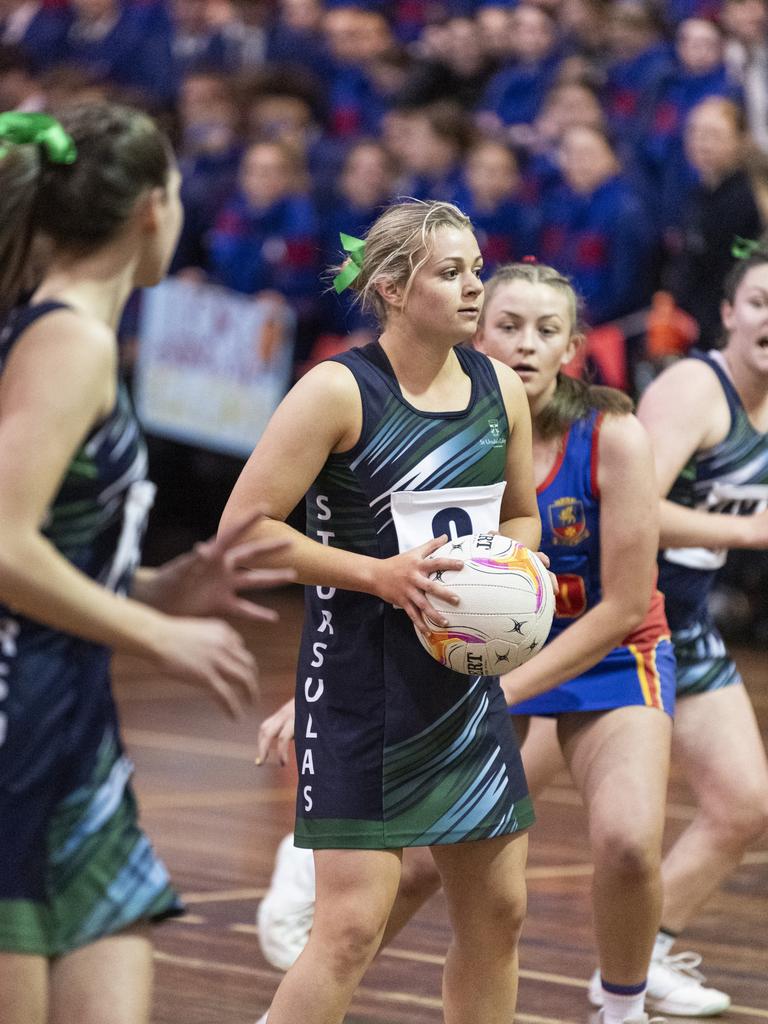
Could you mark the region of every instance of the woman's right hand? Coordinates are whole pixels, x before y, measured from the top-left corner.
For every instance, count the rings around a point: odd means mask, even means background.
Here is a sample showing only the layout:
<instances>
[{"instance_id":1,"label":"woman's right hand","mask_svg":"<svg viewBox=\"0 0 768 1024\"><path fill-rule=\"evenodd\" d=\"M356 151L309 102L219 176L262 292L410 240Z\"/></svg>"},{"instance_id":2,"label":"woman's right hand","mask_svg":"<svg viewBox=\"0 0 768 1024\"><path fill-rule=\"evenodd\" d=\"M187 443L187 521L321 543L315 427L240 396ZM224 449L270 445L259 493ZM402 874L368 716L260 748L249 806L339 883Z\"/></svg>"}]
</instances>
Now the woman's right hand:
<instances>
[{"instance_id":1,"label":"woman's right hand","mask_svg":"<svg viewBox=\"0 0 768 1024\"><path fill-rule=\"evenodd\" d=\"M443 535L405 553L382 560L377 567L375 596L405 610L417 629L426 636L432 631L428 618L438 625L448 625L444 614L429 603L428 596L433 595L452 604L459 604L459 598L437 579L430 579L430 574L461 570L464 565L463 560L443 556L436 559L429 556L449 540L448 535Z\"/></svg>"},{"instance_id":2,"label":"woman's right hand","mask_svg":"<svg viewBox=\"0 0 768 1024\"><path fill-rule=\"evenodd\" d=\"M257 693L257 669L255 659L246 648L241 636L232 626L220 619L180 617L162 615L163 621L154 645L156 653L155 662L163 673L208 691L219 704L234 718L239 717L245 704L251 704Z\"/></svg>"}]
</instances>

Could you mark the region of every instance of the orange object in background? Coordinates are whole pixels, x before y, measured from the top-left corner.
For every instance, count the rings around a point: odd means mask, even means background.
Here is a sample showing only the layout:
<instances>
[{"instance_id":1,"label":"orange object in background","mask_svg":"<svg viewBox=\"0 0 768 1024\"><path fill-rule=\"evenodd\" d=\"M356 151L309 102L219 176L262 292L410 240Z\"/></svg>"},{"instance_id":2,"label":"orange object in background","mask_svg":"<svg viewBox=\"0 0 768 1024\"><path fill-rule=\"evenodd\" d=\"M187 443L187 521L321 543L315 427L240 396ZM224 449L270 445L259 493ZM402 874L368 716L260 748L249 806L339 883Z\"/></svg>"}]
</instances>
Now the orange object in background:
<instances>
[{"instance_id":1,"label":"orange object in background","mask_svg":"<svg viewBox=\"0 0 768 1024\"><path fill-rule=\"evenodd\" d=\"M583 377L585 365L588 359L593 363L598 373L600 382L606 385L626 391L629 385L625 334L618 326L609 323L589 331L586 342L571 362L564 368L566 373L577 378Z\"/></svg>"},{"instance_id":2,"label":"orange object in background","mask_svg":"<svg viewBox=\"0 0 768 1024\"><path fill-rule=\"evenodd\" d=\"M677 306L672 295L665 291L658 291L653 296L647 322L647 339L646 344L647 354L650 359L661 359L666 357L683 355L699 337L699 327L695 318Z\"/></svg>"}]
</instances>

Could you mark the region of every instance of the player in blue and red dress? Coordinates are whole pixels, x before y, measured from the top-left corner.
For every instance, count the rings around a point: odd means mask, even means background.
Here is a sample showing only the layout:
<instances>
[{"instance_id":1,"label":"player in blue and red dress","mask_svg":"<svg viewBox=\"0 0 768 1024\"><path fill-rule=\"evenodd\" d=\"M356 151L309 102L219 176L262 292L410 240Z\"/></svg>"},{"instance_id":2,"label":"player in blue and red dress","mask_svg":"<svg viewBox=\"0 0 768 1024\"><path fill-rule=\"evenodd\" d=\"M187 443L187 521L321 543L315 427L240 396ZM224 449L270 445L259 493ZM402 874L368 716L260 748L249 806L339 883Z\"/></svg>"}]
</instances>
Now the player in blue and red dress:
<instances>
[{"instance_id":1,"label":"player in blue and red dress","mask_svg":"<svg viewBox=\"0 0 768 1024\"><path fill-rule=\"evenodd\" d=\"M561 373L580 345L576 297L570 282L549 267L522 263L500 268L486 287L487 298L479 342L485 351L513 367L523 381L533 418L534 469L544 536L542 550L549 556L560 583L559 612L552 638L538 655L501 679L505 695L524 732L526 715L556 715L561 747L587 808L595 867L594 908L602 976L603 1024L642 1024L647 971L661 910L661 847L674 696L674 662L661 597L655 587L658 528L650 445L625 396L611 389L592 388ZM382 941L387 942L440 883L431 859L421 851L409 848L403 856L403 881ZM285 751L285 714L280 712L262 727L260 753L263 757L272 742ZM289 952L288 940L278 949L278 929L272 921L272 932L261 944L274 963ZM290 865L284 856L272 886L290 878ZM539 742L534 732L522 750ZM296 862L292 882L302 869Z\"/></svg>"}]
</instances>

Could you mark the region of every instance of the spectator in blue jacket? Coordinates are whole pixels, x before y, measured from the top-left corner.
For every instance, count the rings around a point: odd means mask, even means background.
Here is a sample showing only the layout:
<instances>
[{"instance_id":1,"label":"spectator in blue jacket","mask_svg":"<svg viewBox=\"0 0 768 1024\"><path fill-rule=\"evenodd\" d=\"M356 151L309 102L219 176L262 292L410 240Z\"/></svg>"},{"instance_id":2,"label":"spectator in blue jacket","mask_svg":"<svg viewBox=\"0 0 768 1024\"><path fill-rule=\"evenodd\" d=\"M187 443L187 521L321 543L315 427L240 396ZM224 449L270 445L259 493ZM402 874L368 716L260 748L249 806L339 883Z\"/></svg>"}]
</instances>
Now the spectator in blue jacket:
<instances>
[{"instance_id":1,"label":"spectator in blue jacket","mask_svg":"<svg viewBox=\"0 0 768 1024\"><path fill-rule=\"evenodd\" d=\"M68 29L73 19L73 12L67 3L46 3L41 0L4 0L0 12L0 41L4 44L18 46L24 54L33 73L39 73L50 67L54 59L60 59Z\"/></svg>"},{"instance_id":2,"label":"spectator in blue jacket","mask_svg":"<svg viewBox=\"0 0 768 1024\"><path fill-rule=\"evenodd\" d=\"M521 179L515 155L507 145L493 140L482 140L473 145L468 152L464 165L464 180L457 196L457 205L471 218L484 263L484 271L491 275L500 264L518 261L534 251L538 232L538 219L535 208L524 201L521 194Z\"/></svg>"},{"instance_id":3,"label":"spectator in blue jacket","mask_svg":"<svg viewBox=\"0 0 768 1024\"><path fill-rule=\"evenodd\" d=\"M330 133L338 138L350 141L362 135L377 134L381 120L390 103L390 98L382 93L371 71L371 65L393 48L393 39L390 27L383 14L349 3L330 9L323 18L324 36L333 64L330 80L326 84L330 106Z\"/></svg>"},{"instance_id":4,"label":"spectator in blue jacket","mask_svg":"<svg viewBox=\"0 0 768 1024\"><path fill-rule=\"evenodd\" d=\"M623 175L614 149L604 132L592 127L578 126L565 131L560 149L564 182L544 201L542 213L543 228L538 254L543 261L553 265L569 276L585 301L588 321L594 326L610 321L643 307L650 294L650 268L655 240L647 225L648 218L639 198Z\"/></svg>"},{"instance_id":5,"label":"spectator in blue jacket","mask_svg":"<svg viewBox=\"0 0 768 1024\"><path fill-rule=\"evenodd\" d=\"M208 270L212 279L222 285L249 295L267 295L277 301L286 300L298 315L297 358L303 358L310 342L317 310L319 244L316 212L307 194L306 170L291 148L277 141L254 142L245 151L240 168L238 189L221 210L208 237Z\"/></svg>"},{"instance_id":6,"label":"spectator in blue jacket","mask_svg":"<svg viewBox=\"0 0 768 1024\"><path fill-rule=\"evenodd\" d=\"M96 79L135 93L148 106L156 109L171 106L175 99L178 85L172 54L173 28L167 8L161 0L70 0L74 16L70 24L61 50L50 55L49 66L64 63L77 65Z\"/></svg>"},{"instance_id":7,"label":"spectator in blue jacket","mask_svg":"<svg viewBox=\"0 0 768 1024\"><path fill-rule=\"evenodd\" d=\"M480 104L484 126L526 124L534 121L547 90L553 83L561 58L558 46L557 27L552 15L542 8L524 1L511 14L511 38L515 56L491 80Z\"/></svg>"},{"instance_id":8,"label":"spectator in blue jacket","mask_svg":"<svg viewBox=\"0 0 768 1024\"><path fill-rule=\"evenodd\" d=\"M373 140L362 140L348 149L337 184L337 189L321 217L322 231L322 261L324 268L340 264L344 258L340 245L340 232L362 238L371 224L395 196L396 168L391 156L382 144ZM330 290L327 295L325 326L333 333L344 334L367 330L373 331L375 324L370 315L362 311L359 303L354 302L355 293L349 289L339 295Z\"/></svg>"},{"instance_id":9,"label":"spectator in blue jacket","mask_svg":"<svg viewBox=\"0 0 768 1024\"><path fill-rule=\"evenodd\" d=\"M705 97L717 95L741 101L741 90L730 78L723 60L724 44L722 31L715 22L699 18L687 18L678 27L675 43L675 60L670 68L641 99L640 136L636 150L639 172L643 178L648 197L652 198L660 227L664 230L678 223L685 195L692 183L683 152L683 128L689 112Z\"/></svg>"},{"instance_id":10,"label":"spectator in blue jacket","mask_svg":"<svg viewBox=\"0 0 768 1024\"><path fill-rule=\"evenodd\" d=\"M243 149L238 136L238 118L234 91L230 80L226 75L212 71L189 73L182 82L178 107L179 121L178 163L182 176L181 197L185 212L184 223L172 267L174 271L190 267L202 267L205 262L205 240L223 203L235 188Z\"/></svg>"},{"instance_id":11,"label":"spectator in blue jacket","mask_svg":"<svg viewBox=\"0 0 768 1024\"><path fill-rule=\"evenodd\" d=\"M609 11L608 30L609 57L603 94L610 129L617 139L634 140L641 96L647 95L654 87L659 79L670 70L673 60L673 49L663 36L663 29L655 9L647 0L618 0Z\"/></svg>"},{"instance_id":12,"label":"spectator in blue jacket","mask_svg":"<svg viewBox=\"0 0 768 1024\"><path fill-rule=\"evenodd\" d=\"M461 183L462 160L471 141L471 126L465 112L457 105L448 101L440 101L423 107L409 109L405 108L391 112L385 120L385 142L400 166L402 174L399 185L401 193L418 199L453 201Z\"/></svg>"},{"instance_id":13,"label":"spectator in blue jacket","mask_svg":"<svg viewBox=\"0 0 768 1024\"><path fill-rule=\"evenodd\" d=\"M763 227L747 162L750 143L744 110L730 100L712 96L699 104L690 112L685 129L685 146L687 158L696 174L696 182L684 206L681 223L668 269L668 286L680 306L696 318L700 327L700 346L706 348L718 346L722 333L720 305L724 281L734 262L731 251L734 236L756 238L762 233Z\"/></svg>"},{"instance_id":14,"label":"spectator in blue jacket","mask_svg":"<svg viewBox=\"0 0 768 1024\"><path fill-rule=\"evenodd\" d=\"M174 29L172 44L176 75L180 78L192 71L207 70L238 72L264 63L266 48L266 33L260 26L246 23L236 3L213 4L206 0L173 0L171 9Z\"/></svg>"}]
</instances>

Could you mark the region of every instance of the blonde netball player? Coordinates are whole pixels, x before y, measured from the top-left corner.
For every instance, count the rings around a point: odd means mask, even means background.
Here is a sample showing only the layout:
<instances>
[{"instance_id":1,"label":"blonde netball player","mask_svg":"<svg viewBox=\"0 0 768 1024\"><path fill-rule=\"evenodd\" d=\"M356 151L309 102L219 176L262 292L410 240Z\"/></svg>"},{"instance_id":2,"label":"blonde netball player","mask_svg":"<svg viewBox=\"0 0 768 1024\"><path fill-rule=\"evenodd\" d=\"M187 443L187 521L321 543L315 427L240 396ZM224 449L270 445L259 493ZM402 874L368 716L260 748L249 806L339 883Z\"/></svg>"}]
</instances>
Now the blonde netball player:
<instances>
[{"instance_id":1,"label":"blonde netball player","mask_svg":"<svg viewBox=\"0 0 768 1024\"><path fill-rule=\"evenodd\" d=\"M269 518L259 535L292 538L292 564L308 591L296 697L296 731L299 774L295 842L313 850L317 890L313 930L306 948L284 977L268 1013L269 1024L333 1024L342 1020L357 983L378 948L397 892L403 847L431 847L448 899L454 933L444 972L444 1013L451 1024L508 1024L514 1013L517 979L517 943L525 905L524 864L532 813L518 752L497 677L465 677L441 667L422 649L413 628L426 629L425 614L443 618L429 603L437 585L426 574L461 565L451 558L426 559L449 536L496 528L536 550L540 533L531 466L530 419L523 387L513 371L460 344L473 338L483 301L480 251L467 218L451 204L408 202L392 206L373 224L364 243L351 243L352 259L342 272L376 313L382 328L379 341L317 366L285 398L233 491L222 521L225 526L260 503ZM308 536L296 535L282 520L307 492Z\"/></svg>"},{"instance_id":2,"label":"blonde netball player","mask_svg":"<svg viewBox=\"0 0 768 1024\"><path fill-rule=\"evenodd\" d=\"M674 665L662 601L654 584L658 529L650 445L625 396L608 388L591 388L562 374L581 343L575 290L556 270L532 262L501 267L488 283L479 343L486 352L513 368L523 383L532 414L534 466L543 531L542 547L559 579L559 597L552 638L539 655L501 679L504 691L523 733L530 714L556 717L561 748L586 805L594 863L593 905L601 968L602 1021L606 1024L648 1024L644 1006L647 971L661 908L661 844L674 696ZM387 929L387 940L440 882L427 856L411 849L404 856L402 888ZM299 863L284 848L277 868L294 887L296 911L308 888ZM285 756L287 711L283 710L263 728L260 756L265 757L271 736ZM284 935L284 955L300 935ZM268 928L262 947L280 933ZM269 896L262 919L269 927Z\"/></svg>"}]
</instances>

